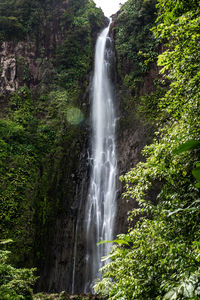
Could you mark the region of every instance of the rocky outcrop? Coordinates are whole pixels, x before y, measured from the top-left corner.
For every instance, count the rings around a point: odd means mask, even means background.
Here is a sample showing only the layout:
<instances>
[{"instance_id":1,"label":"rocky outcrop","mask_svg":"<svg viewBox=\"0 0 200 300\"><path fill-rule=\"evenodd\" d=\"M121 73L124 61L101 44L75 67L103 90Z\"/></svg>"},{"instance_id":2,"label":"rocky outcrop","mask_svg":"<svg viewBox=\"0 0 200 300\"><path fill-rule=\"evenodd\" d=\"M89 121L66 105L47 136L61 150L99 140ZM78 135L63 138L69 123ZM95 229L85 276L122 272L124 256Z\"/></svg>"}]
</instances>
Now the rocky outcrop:
<instances>
[{"instance_id":1,"label":"rocky outcrop","mask_svg":"<svg viewBox=\"0 0 200 300\"><path fill-rule=\"evenodd\" d=\"M45 60L47 61L47 59L37 59L36 54L36 48L33 42L12 42L6 41L2 43L0 55L1 59L0 64L1 71L0 84L0 94L7 94L15 91L20 87L27 85L32 89L42 80L46 74L45 72L50 66L46 63L45 65Z\"/></svg>"},{"instance_id":2,"label":"rocky outcrop","mask_svg":"<svg viewBox=\"0 0 200 300\"><path fill-rule=\"evenodd\" d=\"M16 79L16 59L15 52L11 52L8 46L8 44L7 42L3 42L2 46L2 50L0 54L1 58L0 65L1 69L0 88L0 92L3 93L9 92L13 92L17 89L19 85Z\"/></svg>"}]
</instances>

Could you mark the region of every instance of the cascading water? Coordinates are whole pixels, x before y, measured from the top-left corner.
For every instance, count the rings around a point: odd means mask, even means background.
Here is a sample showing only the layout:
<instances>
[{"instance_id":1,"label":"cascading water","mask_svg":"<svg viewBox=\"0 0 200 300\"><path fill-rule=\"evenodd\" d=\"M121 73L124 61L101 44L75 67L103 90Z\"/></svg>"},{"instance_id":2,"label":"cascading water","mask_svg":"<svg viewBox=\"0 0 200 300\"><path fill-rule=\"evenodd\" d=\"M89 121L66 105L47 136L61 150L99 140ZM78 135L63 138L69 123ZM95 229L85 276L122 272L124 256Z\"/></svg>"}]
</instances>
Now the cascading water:
<instances>
[{"instance_id":1,"label":"cascading water","mask_svg":"<svg viewBox=\"0 0 200 300\"><path fill-rule=\"evenodd\" d=\"M102 266L101 257L109 253L111 244L104 244L97 246L98 241L105 240L113 240L116 205L116 184L117 166L115 140L115 135L116 119L115 114L113 90L110 77L111 62L114 54L112 50L110 37L108 37L110 25L105 28L97 39L95 57L95 67L92 90L92 141L91 139L92 150L91 159L92 167L89 190L85 213L86 231L86 242L87 246L86 263L85 292L91 290L93 280L99 276L98 272Z\"/></svg>"}]
</instances>

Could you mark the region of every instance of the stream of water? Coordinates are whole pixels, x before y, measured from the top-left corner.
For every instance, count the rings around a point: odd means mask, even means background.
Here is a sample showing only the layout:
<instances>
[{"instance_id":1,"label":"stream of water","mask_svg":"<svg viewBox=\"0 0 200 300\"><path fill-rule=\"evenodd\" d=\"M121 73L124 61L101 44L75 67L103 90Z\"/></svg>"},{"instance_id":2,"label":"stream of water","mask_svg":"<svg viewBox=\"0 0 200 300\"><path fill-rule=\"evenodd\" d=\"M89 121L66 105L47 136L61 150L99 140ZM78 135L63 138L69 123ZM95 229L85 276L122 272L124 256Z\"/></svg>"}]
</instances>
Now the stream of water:
<instances>
[{"instance_id":1,"label":"stream of water","mask_svg":"<svg viewBox=\"0 0 200 300\"><path fill-rule=\"evenodd\" d=\"M92 290L93 280L101 276L99 270L103 264L101 260L102 256L107 255L112 244L104 244L97 246L98 241L113 239L116 208L116 185L117 165L116 152L115 137L116 119L113 88L110 77L110 70L113 57L112 42L109 36L110 25L102 31L98 38L96 43L95 60L95 66L92 89L92 112L91 116L92 120L92 133L91 144L92 148L91 157L91 162L92 166L88 196L85 213L86 227L86 242L87 246L86 261L85 293Z\"/></svg>"}]
</instances>

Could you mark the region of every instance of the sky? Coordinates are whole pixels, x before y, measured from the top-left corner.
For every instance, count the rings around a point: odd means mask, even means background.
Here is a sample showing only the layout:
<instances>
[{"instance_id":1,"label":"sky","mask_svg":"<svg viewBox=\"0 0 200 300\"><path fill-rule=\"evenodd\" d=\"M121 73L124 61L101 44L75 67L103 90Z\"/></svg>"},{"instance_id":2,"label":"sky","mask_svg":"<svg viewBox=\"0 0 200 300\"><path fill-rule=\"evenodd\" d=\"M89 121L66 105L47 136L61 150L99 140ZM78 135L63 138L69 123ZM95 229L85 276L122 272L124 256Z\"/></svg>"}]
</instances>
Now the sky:
<instances>
[{"instance_id":1,"label":"sky","mask_svg":"<svg viewBox=\"0 0 200 300\"><path fill-rule=\"evenodd\" d=\"M122 4L126 2L128 0L94 0L94 3L95 1L97 7L101 7L104 12L104 14L108 17L115 13L119 10L120 6L120 2Z\"/></svg>"}]
</instances>

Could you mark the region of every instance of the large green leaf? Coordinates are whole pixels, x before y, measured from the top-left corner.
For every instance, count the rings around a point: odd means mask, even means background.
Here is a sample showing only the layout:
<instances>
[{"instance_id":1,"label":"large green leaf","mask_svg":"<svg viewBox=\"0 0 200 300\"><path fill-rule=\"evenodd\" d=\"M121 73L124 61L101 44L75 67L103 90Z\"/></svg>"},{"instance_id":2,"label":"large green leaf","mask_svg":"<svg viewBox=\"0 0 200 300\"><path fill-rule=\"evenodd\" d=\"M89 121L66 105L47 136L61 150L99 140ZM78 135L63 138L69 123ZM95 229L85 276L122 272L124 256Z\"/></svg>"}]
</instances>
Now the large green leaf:
<instances>
[{"instance_id":1,"label":"large green leaf","mask_svg":"<svg viewBox=\"0 0 200 300\"><path fill-rule=\"evenodd\" d=\"M7 239L5 240L0 240L0 244L4 244L11 243L14 241L11 239Z\"/></svg>"},{"instance_id":2,"label":"large green leaf","mask_svg":"<svg viewBox=\"0 0 200 300\"><path fill-rule=\"evenodd\" d=\"M193 169L192 172L192 173L196 180L200 181L200 167L197 167Z\"/></svg>"},{"instance_id":3,"label":"large green leaf","mask_svg":"<svg viewBox=\"0 0 200 300\"><path fill-rule=\"evenodd\" d=\"M195 149L200 148L200 141L194 140L190 140L180 145L179 146L179 147L174 150L173 153L174 154L179 154L183 152Z\"/></svg>"},{"instance_id":4,"label":"large green leaf","mask_svg":"<svg viewBox=\"0 0 200 300\"><path fill-rule=\"evenodd\" d=\"M99 245L107 243L117 243L119 245L125 244L128 245L130 244L126 241L119 239L115 239L117 240L105 241L101 241L96 244Z\"/></svg>"}]
</instances>

